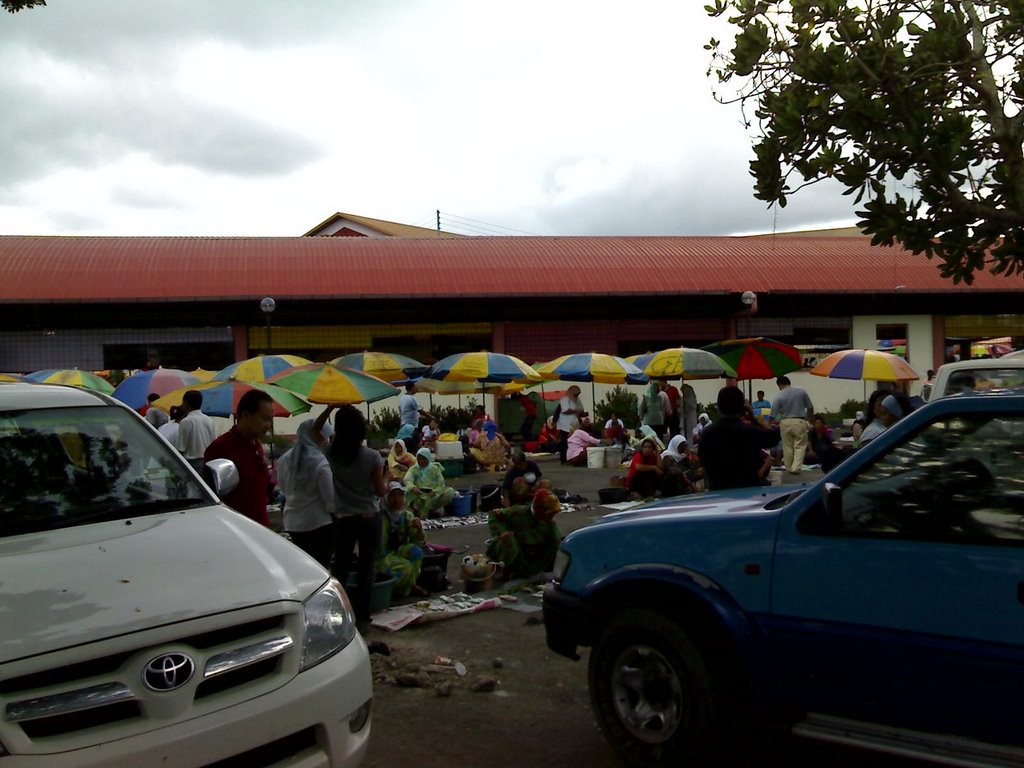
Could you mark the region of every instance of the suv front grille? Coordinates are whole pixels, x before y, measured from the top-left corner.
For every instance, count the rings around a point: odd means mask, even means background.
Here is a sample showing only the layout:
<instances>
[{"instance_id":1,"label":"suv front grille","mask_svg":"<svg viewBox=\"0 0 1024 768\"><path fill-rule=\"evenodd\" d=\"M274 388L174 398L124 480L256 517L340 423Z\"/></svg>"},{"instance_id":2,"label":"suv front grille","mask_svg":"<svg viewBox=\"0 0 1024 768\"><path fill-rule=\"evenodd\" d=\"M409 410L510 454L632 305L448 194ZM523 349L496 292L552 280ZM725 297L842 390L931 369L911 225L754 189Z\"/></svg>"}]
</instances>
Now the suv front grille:
<instances>
[{"instance_id":1,"label":"suv front grille","mask_svg":"<svg viewBox=\"0 0 1024 768\"><path fill-rule=\"evenodd\" d=\"M167 634L169 628L140 634L139 643L134 649L99 654L94 658L20 674L0 682L0 743L6 738L36 742L60 740L61 747L81 746L93 739L115 738L140 731L155 727L231 705L280 686L298 671L298 641L302 620L290 605L290 613L277 612L250 620L210 627L212 621L239 619L237 613L178 625L179 632ZM94 646L98 650L112 643L124 644L125 637ZM187 659L188 675L179 672L182 659ZM267 613L273 606L245 611ZM103 737L89 735L102 727Z\"/></svg>"}]
</instances>

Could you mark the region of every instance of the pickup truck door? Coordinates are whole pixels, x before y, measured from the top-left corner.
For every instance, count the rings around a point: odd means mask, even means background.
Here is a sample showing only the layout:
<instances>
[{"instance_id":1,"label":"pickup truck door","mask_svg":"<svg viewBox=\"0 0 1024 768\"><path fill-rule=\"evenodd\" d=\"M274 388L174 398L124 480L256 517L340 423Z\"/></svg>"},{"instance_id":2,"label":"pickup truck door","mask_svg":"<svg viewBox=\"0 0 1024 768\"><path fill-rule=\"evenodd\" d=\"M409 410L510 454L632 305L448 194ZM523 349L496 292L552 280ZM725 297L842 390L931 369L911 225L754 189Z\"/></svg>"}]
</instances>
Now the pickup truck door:
<instances>
[{"instance_id":1,"label":"pickup truck door","mask_svg":"<svg viewBox=\"0 0 1024 768\"><path fill-rule=\"evenodd\" d=\"M1024 743L1024 503L1024 417L1019 412L945 416L910 432L867 464L845 472L841 467L828 478L841 487L841 504L826 504L822 495L808 493L796 501L780 523L773 574L769 645L775 688L783 700L803 710L933 732L950 733L1004 743Z\"/></svg>"}]
</instances>

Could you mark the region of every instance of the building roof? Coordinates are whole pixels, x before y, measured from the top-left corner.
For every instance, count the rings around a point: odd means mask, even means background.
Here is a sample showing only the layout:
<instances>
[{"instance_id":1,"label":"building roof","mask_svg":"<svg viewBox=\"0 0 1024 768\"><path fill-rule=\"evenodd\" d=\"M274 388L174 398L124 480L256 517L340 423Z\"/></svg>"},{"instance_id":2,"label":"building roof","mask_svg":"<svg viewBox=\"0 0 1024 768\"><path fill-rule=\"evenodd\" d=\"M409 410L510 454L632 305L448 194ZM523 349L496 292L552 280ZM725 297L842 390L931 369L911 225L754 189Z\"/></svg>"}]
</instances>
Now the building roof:
<instances>
[{"instance_id":1,"label":"building roof","mask_svg":"<svg viewBox=\"0 0 1024 768\"><path fill-rule=\"evenodd\" d=\"M365 234L357 230L346 227L346 223L352 223L361 229L365 228L386 237L416 238L429 237L463 237L458 234L434 229L410 225L340 212L336 212L304 234L304 237L317 236L334 236L340 234Z\"/></svg>"},{"instance_id":2,"label":"building roof","mask_svg":"<svg viewBox=\"0 0 1024 768\"><path fill-rule=\"evenodd\" d=\"M1024 279L979 273L973 286L956 285L940 276L936 263L898 248L872 247L868 238L788 237L779 235L769 239L725 237L489 237L417 239L395 238L48 237L0 236L0 303L182 301L259 298L271 291L276 298L430 298L500 296L653 296L738 293L747 290L763 293L824 294L1022 292Z\"/></svg>"}]
</instances>

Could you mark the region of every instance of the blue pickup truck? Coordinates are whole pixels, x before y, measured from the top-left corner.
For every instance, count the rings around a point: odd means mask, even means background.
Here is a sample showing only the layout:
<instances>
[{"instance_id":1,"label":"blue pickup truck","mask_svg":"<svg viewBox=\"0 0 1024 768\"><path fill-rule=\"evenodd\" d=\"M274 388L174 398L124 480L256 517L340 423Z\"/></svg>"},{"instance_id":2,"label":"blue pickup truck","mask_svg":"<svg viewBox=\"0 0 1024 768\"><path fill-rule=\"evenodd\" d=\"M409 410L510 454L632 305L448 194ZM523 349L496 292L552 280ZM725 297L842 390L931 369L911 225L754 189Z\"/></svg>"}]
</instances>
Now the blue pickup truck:
<instances>
[{"instance_id":1,"label":"blue pickup truck","mask_svg":"<svg viewBox=\"0 0 1024 768\"><path fill-rule=\"evenodd\" d=\"M589 684L594 713L608 741L632 765L683 765L706 756L737 736L739 723L782 722L801 735L960 766L1024 766L1024 394L944 397L909 415L810 487L757 488L668 499L607 517L566 537L556 562L554 583L545 590L544 609L548 646L575 660L580 646L590 647Z\"/></svg>"}]
</instances>

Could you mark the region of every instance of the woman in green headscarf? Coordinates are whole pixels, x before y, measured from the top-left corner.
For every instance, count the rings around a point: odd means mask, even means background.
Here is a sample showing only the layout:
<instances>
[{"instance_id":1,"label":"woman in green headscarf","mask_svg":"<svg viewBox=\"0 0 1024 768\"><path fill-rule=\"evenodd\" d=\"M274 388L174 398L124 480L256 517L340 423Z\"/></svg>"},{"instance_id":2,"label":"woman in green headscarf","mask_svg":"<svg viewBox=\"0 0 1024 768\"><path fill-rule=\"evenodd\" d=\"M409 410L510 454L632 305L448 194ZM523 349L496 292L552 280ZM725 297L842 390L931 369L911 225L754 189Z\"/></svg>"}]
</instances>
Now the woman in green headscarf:
<instances>
[{"instance_id":1,"label":"woman in green headscarf","mask_svg":"<svg viewBox=\"0 0 1024 768\"><path fill-rule=\"evenodd\" d=\"M416 454L416 462L406 473L404 482L407 493L407 505L417 517L440 517L443 507L452 502L455 496L455 490L447 486L444 479L443 470L439 464L433 460L433 456L428 448L420 448Z\"/></svg>"},{"instance_id":2,"label":"woman in green headscarf","mask_svg":"<svg viewBox=\"0 0 1024 768\"><path fill-rule=\"evenodd\" d=\"M492 538L486 554L491 560L504 563L504 574L511 579L531 576L551 570L562 537L557 525L553 519L560 509L559 499L546 489L538 490L533 496L532 502L522 497L523 488L513 484L513 501L527 501L507 508L499 508L490 513L488 525Z\"/></svg>"},{"instance_id":3,"label":"woman in green headscarf","mask_svg":"<svg viewBox=\"0 0 1024 768\"><path fill-rule=\"evenodd\" d=\"M665 423L666 415L672 410L668 396L662 391L658 382L651 380L644 395L641 399L639 409L639 414L642 424L650 427L660 438L664 435L666 427Z\"/></svg>"},{"instance_id":4,"label":"woman in green headscarf","mask_svg":"<svg viewBox=\"0 0 1024 768\"><path fill-rule=\"evenodd\" d=\"M419 595L427 594L416 583L422 568L423 549L425 545L425 536L419 520L406 506L406 495L404 486L399 481L391 481L388 485L388 493L381 501L382 516L381 542L375 567L377 572L390 573L395 580L393 591L397 596L406 596L412 593Z\"/></svg>"}]
</instances>

